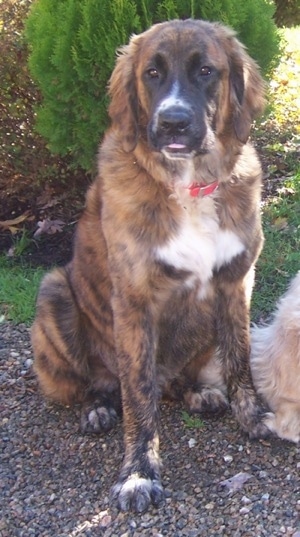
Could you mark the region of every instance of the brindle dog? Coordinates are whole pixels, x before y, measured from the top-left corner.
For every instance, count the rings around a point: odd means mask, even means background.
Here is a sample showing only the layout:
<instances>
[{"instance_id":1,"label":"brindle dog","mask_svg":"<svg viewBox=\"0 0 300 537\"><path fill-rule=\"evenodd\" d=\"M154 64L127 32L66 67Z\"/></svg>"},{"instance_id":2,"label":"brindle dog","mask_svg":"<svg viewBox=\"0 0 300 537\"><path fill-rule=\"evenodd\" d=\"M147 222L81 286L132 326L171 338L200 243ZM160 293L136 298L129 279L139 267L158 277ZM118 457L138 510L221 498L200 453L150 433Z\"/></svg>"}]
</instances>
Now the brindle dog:
<instances>
[{"instance_id":1,"label":"brindle dog","mask_svg":"<svg viewBox=\"0 0 300 537\"><path fill-rule=\"evenodd\" d=\"M77 228L72 261L64 268L52 271L42 282L37 302L37 315L32 332L36 369L42 389L49 398L69 404L83 402L82 430L94 432L106 431L116 423L118 414L123 413L125 440L125 458L119 479L112 492L121 509L145 510L151 502L158 505L164 497L160 477L159 438L159 397L164 394L185 400L190 410L218 412L226 407L228 395L232 410L243 430L253 437L267 435L264 415L253 386L249 364L249 306L254 266L262 245L260 212L261 170L255 151L247 141L252 120L264 107L264 85L255 62L248 55L231 30L219 24L193 20L174 21L153 26L121 49L109 86L111 125L100 148L98 177L88 191L85 209Z\"/></svg>"}]
</instances>

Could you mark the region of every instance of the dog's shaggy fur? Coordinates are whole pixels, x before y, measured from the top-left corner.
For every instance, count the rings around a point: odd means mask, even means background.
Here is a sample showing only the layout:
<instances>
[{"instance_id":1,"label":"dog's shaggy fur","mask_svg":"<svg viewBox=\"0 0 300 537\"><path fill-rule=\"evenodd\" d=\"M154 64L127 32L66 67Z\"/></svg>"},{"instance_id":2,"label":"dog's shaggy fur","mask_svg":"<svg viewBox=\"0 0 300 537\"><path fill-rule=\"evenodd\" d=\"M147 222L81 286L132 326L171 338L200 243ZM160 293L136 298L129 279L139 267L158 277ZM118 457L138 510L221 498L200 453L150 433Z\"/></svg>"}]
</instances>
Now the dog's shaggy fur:
<instances>
[{"instance_id":1,"label":"dog's shaggy fur","mask_svg":"<svg viewBox=\"0 0 300 537\"><path fill-rule=\"evenodd\" d=\"M120 52L109 86L111 127L104 138L99 157L99 175L87 194L86 207L76 233L73 259L66 267L48 274L42 283L37 302L37 315L32 331L36 370L43 390L48 397L69 404L80 400L83 404L81 426L84 431L98 432L107 430L115 424L118 414L123 413L125 437L125 459L119 479L112 492L121 509L145 510L151 502L158 504L163 498L158 445L158 399L161 394L183 399L191 410L218 412L226 408L228 394L232 409L243 430L253 437L268 434L264 415L253 386L249 361L249 304L254 266L262 245L260 211L261 169L255 151L247 141L252 120L264 107L264 86L256 65L229 29L221 25L202 21L187 20L162 23L135 37Z\"/></svg>"},{"instance_id":2,"label":"dog's shaggy fur","mask_svg":"<svg viewBox=\"0 0 300 537\"><path fill-rule=\"evenodd\" d=\"M272 411L266 423L270 429L280 437L298 443L300 439L300 271L292 282L289 289L279 302L273 321L270 325L262 327L253 327L251 334L251 366L254 382L258 391L263 397Z\"/></svg>"}]
</instances>

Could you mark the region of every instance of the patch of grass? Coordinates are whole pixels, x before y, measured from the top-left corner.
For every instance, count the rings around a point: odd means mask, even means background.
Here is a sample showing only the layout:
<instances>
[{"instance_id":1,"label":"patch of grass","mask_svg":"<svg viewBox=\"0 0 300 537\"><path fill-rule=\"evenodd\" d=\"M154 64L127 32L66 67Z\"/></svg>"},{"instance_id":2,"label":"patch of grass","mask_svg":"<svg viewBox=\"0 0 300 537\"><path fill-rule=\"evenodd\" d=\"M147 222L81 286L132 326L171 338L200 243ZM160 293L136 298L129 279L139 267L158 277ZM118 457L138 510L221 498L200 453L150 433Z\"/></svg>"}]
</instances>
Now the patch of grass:
<instances>
[{"instance_id":1,"label":"patch of grass","mask_svg":"<svg viewBox=\"0 0 300 537\"><path fill-rule=\"evenodd\" d=\"M44 272L41 268L34 268L15 263L3 256L0 256L0 321L9 320L17 323L22 322L27 324L31 323L34 317L35 309L35 302L38 288Z\"/></svg>"},{"instance_id":2,"label":"patch of grass","mask_svg":"<svg viewBox=\"0 0 300 537\"><path fill-rule=\"evenodd\" d=\"M191 428L202 428L204 425L203 421L197 416L190 415L188 412L184 411L181 413L182 419L186 427Z\"/></svg>"},{"instance_id":3,"label":"patch of grass","mask_svg":"<svg viewBox=\"0 0 300 537\"><path fill-rule=\"evenodd\" d=\"M266 319L274 309L275 304L280 296L285 292L289 282L300 269L300 167L299 163L300 129L299 122L300 110L299 87L300 65L300 51L299 47L300 33L300 26L282 30L285 45L285 49L280 62L270 82L269 93L270 108L268 117L257 125L256 140L261 152L267 163L265 186L266 195L264 199L263 212L263 223L265 239L265 244L257 265L256 280L252 303L252 318L255 322Z\"/></svg>"},{"instance_id":4,"label":"patch of grass","mask_svg":"<svg viewBox=\"0 0 300 537\"><path fill-rule=\"evenodd\" d=\"M263 209L263 222L265 238L265 244L257 265L256 278L256 284L253 295L252 306L252 319L257 321L261 318L268 317L280 295L285 291L290 280L300 269L300 167L295 175L283 181L277 190L276 195L266 200Z\"/></svg>"},{"instance_id":5,"label":"patch of grass","mask_svg":"<svg viewBox=\"0 0 300 537\"><path fill-rule=\"evenodd\" d=\"M299 47L300 31L300 27L298 26L293 28L289 28L281 30L283 40L285 43L284 51L279 64L274 73L270 82L269 91L272 109L269 120L272 120L282 127L291 127L295 134L300 134L299 114L300 106L299 86L300 68L300 51Z\"/></svg>"},{"instance_id":6,"label":"patch of grass","mask_svg":"<svg viewBox=\"0 0 300 537\"><path fill-rule=\"evenodd\" d=\"M25 228L23 228L21 234L15 239L13 239L13 250L14 256L18 257L22 255L29 247L32 244L33 240L29 231Z\"/></svg>"}]
</instances>

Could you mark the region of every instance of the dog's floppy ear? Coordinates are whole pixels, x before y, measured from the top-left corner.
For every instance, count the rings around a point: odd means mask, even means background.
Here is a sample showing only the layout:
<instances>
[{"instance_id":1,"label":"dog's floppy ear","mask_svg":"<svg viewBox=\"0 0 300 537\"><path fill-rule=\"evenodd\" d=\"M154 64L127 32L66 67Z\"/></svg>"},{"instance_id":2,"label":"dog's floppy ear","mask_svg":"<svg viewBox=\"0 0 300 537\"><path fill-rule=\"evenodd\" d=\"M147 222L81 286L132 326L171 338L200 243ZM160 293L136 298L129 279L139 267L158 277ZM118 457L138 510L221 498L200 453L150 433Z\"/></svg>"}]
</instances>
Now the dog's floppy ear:
<instances>
[{"instance_id":1,"label":"dog's floppy ear","mask_svg":"<svg viewBox=\"0 0 300 537\"><path fill-rule=\"evenodd\" d=\"M138 136L138 103L134 65L137 52L137 48L138 36L133 36L129 44L120 48L117 60L109 82L108 93L111 99L109 110L109 114L113 125L122 133L123 141L123 149L127 152L131 151L136 147Z\"/></svg>"},{"instance_id":2,"label":"dog's floppy ear","mask_svg":"<svg viewBox=\"0 0 300 537\"><path fill-rule=\"evenodd\" d=\"M237 137L242 143L246 143L249 135L251 126L253 119L263 111L265 104L265 84L260 74L258 66L246 52L244 48L235 38L230 38L234 45L231 50L230 59L230 95L231 105L234 113L233 126Z\"/></svg>"}]
</instances>

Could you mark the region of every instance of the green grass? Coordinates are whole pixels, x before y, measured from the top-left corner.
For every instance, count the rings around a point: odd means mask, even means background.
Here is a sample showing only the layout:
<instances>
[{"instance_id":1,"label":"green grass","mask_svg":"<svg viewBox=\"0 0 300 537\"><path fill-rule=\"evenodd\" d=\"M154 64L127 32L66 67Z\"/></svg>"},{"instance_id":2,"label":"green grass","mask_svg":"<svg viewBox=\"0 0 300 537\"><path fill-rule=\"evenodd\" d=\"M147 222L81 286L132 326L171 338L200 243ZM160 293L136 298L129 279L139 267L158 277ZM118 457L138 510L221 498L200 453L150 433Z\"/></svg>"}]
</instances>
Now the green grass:
<instances>
[{"instance_id":1,"label":"green grass","mask_svg":"<svg viewBox=\"0 0 300 537\"><path fill-rule=\"evenodd\" d=\"M44 270L21 265L15 263L3 256L0 256L0 321L9 320L18 323L22 322L27 324L31 323L34 317L36 296L40 281L44 273Z\"/></svg>"},{"instance_id":2,"label":"green grass","mask_svg":"<svg viewBox=\"0 0 300 537\"><path fill-rule=\"evenodd\" d=\"M181 415L182 417L182 419L186 427L191 428L201 428L204 426L204 422L197 416L191 415L186 411L182 411Z\"/></svg>"},{"instance_id":3,"label":"green grass","mask_svg":"<svg viewBox=\"0 0 300 537\"><path fill-rule=\"evenodd\" d=\"M265 244L257 265L256 280L252 303L252 319L257 322L261 318L266 318L274 309L275 304L280 296L285 291L290 280L300 269L300 166L299 161L300 127L299 121L300 111L299 85L300 69L300 26L282 30L283 37L286 43L284 53L270 83L269 92L269 116L263 120L258 129L257 134L258 143L266 156L269 163L267 170L268 180L272 186L271 193L265 201L262 210Z\"/></svg>"},{"instance_id":4,"label":"green grass","mask_svg":"<svg viewBox=\"0 0 300 537\"><path fill-rule=\"evenodd\" d=\"M295 175L283 181L275 196L267 200L263 208L263 223L265 239L265 244L257 265L256 276L256 284L253 295L252 304L252 317L255 321L262 317L267 317L274 308L275 303L281 294L285 291L290 280L300 268L300 168Z\"/></svg>"},{"instance_id":5,"label":"green grass","mask_svg":"<svg viewBox=\"0 0 300 537\"><path fill-rule=\"evenodd\" d=\"M280 30L282 41L284 45L283 52L279 64L273 73L272 78L268 83L268 105L266 109L266 113L262 121L266 120L267 125L269 124L273 130L281 129L293 131L294 136L300 136L299 112L300 108L299 82L300 72L300 51L299 47L300 33L300 26L292 28L284 29Z\"/></svg>"}]
</instances>

